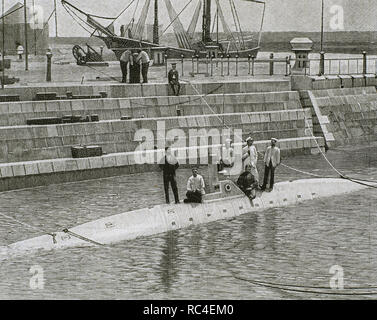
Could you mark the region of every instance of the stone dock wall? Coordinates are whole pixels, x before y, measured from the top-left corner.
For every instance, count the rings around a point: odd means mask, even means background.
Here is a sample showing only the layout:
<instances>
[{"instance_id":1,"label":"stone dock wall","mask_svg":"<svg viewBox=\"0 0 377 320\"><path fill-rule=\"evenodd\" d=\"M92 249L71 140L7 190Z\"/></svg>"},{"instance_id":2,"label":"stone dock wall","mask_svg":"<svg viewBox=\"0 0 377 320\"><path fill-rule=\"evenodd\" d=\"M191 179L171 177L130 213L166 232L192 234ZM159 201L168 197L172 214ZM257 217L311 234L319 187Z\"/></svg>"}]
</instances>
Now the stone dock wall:
<instances>
[{"instance_id":1,"label":"stone dock wall","mask_svg":"<svg viewBox=\"0 0 377 320\"><path fill-rule=\"evenodd\" d=\"M313 129L314 135L324 136L327 148L333 148L339 145L355 143L363 144L377 140L377 78L371 75L367 76L357 75L359 76L343 76L321 77L313 79L313 84L305 89L299 91L301 101L304 108L311 108L312 112Z\"/></svg>"},{"instance_id":2,"label":"stone dock wall","mask_svg":"<svg viewBox=\"0 0 377 320\"><path fill-rule=\"evenodd\" d=\"M31 88L7 88L7 94L19 94L22 101L0 103L0 191L66 182L77 181L157 170L157 164L146 164L140 165L135 163L135 150L143 141L136 136L140 129L149 129L153 136L153 145L157 146L161 137L160 123L164 124L164 135L175 128L200 143L193 156L198 157L200 148L207 147L200 144L203 133L215 129L220 131L226 128L243 130L243 138L250 134L254 136L258 150L264 152L271 137L278 137L283 156L318 153L317 143L322 148L349 142L352 138L369 139L376 134L376 90L373 77L359 80L323 78L293 78L280 80L225 81L189 84L184 84L180 97L172 96L168 86L164 84L132 85L39 87ZM67 115L95 115L99 116L100 122L71 123L50 125L26 125L26 121L33 118L60 117ZM97 99L62 99L50 101L32 101L39 92L54 92L60 96L65 96L68 90L74 95L88 96L106 92L107 98ZM99 145L106 154L100 157L72 159L71 147L78 145ZM186 158L193 157L189 139L187 137L182 148ZM215 142L210 137L207 144L212 146ZM119 120L127 116L129 120Z\"/></svg>"}]
</instances>

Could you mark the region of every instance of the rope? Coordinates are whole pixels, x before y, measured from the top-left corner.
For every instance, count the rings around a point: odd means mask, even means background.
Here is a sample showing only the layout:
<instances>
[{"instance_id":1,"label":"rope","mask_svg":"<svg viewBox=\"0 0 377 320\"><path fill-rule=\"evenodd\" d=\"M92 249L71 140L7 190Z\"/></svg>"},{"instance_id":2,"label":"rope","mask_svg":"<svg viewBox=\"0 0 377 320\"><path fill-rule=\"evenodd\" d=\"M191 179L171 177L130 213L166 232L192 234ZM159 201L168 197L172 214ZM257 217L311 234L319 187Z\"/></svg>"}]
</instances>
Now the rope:
<instances>
[{"instance_id":1,"label":"rope","mask_svg":"<svg viewBox=\"0 0 377 320\"><path fill-rule=\"evenodd\" d=\"M113 18L107 17L103 17L90 14L90 16L100 18L109 20L113 20L109 26L108 27L112 25L128 8L132 5L135 0L132 0L129 4L129 5L124 8L117 16Z\"/></svg>"},{"instance_id":2,"label":"rope","mask_svg":"<svg viewBox=\"0 0 377 320\"><path fill-rule=\"evenodd\" d=\"M41 33L36 37L34 41L34 45L31 47L30 51L34 50L33 49L37 47L37 44L40 37L44 34L46 27L48 24L50 20L55 12L55 10L54 8L44 25ZM36 35L36 30L34 30L34 35ZM34 18L35 20L35 17ZM35 24L35 21L34 22Z\"/></svg>"},{"instance_id":3,"label":"rope","mask_svg":"<svg viewBox=\"0 0 377 320\"><path fill-rule=\"evenodd\" d=\"M315 174L305 171L300 170L292 167L288 165L281 163L281 165L293 171L297 171L296 172L311 176L318 178L335 178L337 177L324 176Z\"/></svg>"},{"instance_id":4,"label":"rope","mask_svg":"<svg viewBox=\"0 0 377 320\"><path fill-rule=\"evenodd\" d=\"M170 23L163 31L160 36L164 35L168 28L178 19L181 14L187 7L192 1L193 0L190 0L184 7L176 16Z\"/></svg>"},{"instance_id":5,"label":"rope","mask_svg":"<svg viewBox=\"0 0 377 320\"><path fill-rule=\"evenodd\" d=\"M329 289L326 287L302 286L296 285L279 284L279 283L266 282L243 278L239 276L233 274L234 278L239 280L248 282L258 286L286 291L292 292L305 293L315 294L332 295L356 296L377 295L377 292L345 292L323 291L319 290ZM348 288L344 290L360 290L377 289L376 287L357 287L355 288ZM317 290L311 290L315 288Z\"/></svg>"},{"instance_id":6,"label":"rope","mask_svg":"<svg viewBox=\"0 0 377 320\"><path fill-rule=\"evenodd\" d=\"M89 30L81 23L74 17L74 15L86 25L92 28L86 21L82 19L75 13L66 5L63 2L62 5L63 7L72 18L74 20L86 31L90 34L92 34L93 33Z\"/></svg>"},{"instance_id":7,"label":"rope","mask_svg":"<svg viewBox=\"0 0 377 320\"><path fill-rule=\"evenodd\" d=\"M176 106L183 105L188 103L198 101L196 100L201 100L202 98L201 96L208 96L208 95L212 94L222 87L223 87L223 83L222 85L220 85L216 88L203 95L200 95L199 93L200 97L190 100L190 99L186 101L180 102L178 103L166 104L163 106ZM131 104L134 104L140 106L149 107L153 107L156 105L138 103L138 102L131 101ZM183 79L182 81L184 81Z\"/></svg>"},{"instance_id":8,"label":"rope","mask_svg":"<svg viewBox=\"0 0 377 320\"><path fill-rule=\"evenodd\" d=\"M68 234L79 239L99 246L103 246L105 245L100 243L85 237L75 233L67 229L64 229L63 232Z\"/></svg>"},{"instance_id":9,"label":"rope","mask_svg":"<svg viewBox=\"0 0 377 320\"><path fill-rule=\"evenodd\" d=\"M351 177L348 177L342 173L337 169L335 167L330 161L324 153L319 144L316 137L314 135L312 130L310 130L311 135L315 142L316 146L325 160L330 166L341 178L346 179L354 183L362 185L367 187L376 188L377 190L377 186L364 183L367 182L372 182L370 181L365 181L362 179L355 179ZM303 171L281 163L281 165L289 169L306 175L313 176L319 178L331 178L327 177L318 175L305 171ZM213 109L204 98L204 96L200 96L200 100L201 98L207 106L219 120L223 122L223 125L229 129L232 129L227 125L225 124L224 120L219 117ZM183 81L189 83L199 96L200 94L196 88L190 81L186 81L182 80ZM308 129L310 129L309 121L305 115L304 116L305 124ZM260 155L264 155L261 152L257 151ZM242 141L242 137L240 137Z\"/></svg>"},{"instance_id":10,"label":"rope","mask_svg":"<svg viewBox=\"0 0 377 320\"><path fill-rule=\"evenodd\" d=\"M4 214L0 212L0 215L19 224L28 228L34 229L34 230L45 233L45 234L49 235L53 238L53 242L56 243L56 235L57 234L48 232L41 228L25 223L14 218Z\"/></svg>"},{"instance_id":11,"label":"rope","mask_svg":"<svg viewBox=\"0 0 377 320\"><path fill-rule=\"evenodd\" d=\"M49 232L43 229L18 220L18 219L9 216L0 212L0 215L21 225L28 228L29 229L33 229L48 235L52 237L53 239L54 244L56 244L57 243L56 238L56 234L54 233ZM96 245L103 246L105 246L104 245L95 241L82 236L72 232L67 229L65 229L62 231L72 236L82 240L85 241L89 242Z\"/></svg>"},{"instance_id":12,"label":"rope","mask_svg":"<svg viewBox=\"0 0 377 320\"><path fill-rule=\"evenodd\" d=\"M107 73L93 67L86 64L82 65L86 67L87 67L106 76L115 81L120 82L118 79Z\"/></svg>"},{"instance_id":13,"label":"rope","mask_svg":"<svg viewBox=\"0 0 377 320\"><path fill-rule=\"evenodd\" d=\"M360 180L358 181L350 177L348 177L337 169L331 162L327 157L324 152L319 145L317 140L312 130L310 130L310 132L313 138L318 149L325 160L336 173L342 178L350 181L354 183L369 187L377 189L377 186L370 185L362 182L359 182L364 180L361 179L357 179ZM309 121L308 120L306 116L304 114L304 117L305 123L308 129L310 129Z\"/></svg>"}]
</instances>

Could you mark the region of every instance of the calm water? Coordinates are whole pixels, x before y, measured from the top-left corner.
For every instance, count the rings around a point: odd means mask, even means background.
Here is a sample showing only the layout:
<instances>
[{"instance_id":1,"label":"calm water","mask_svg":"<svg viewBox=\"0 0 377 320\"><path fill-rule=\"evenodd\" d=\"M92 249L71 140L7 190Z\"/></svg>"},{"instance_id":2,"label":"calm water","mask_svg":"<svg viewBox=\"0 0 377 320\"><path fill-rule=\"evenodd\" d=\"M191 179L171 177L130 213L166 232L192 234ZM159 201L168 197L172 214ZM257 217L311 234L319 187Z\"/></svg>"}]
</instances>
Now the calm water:
<instances>
[{"instance_id":1,"label":"calm water","mask_svg":"<svg viewBox=\"0 0 377 320\"><path fill-rule=\"evenodd\" d=\"M262 299L323 298L348 298L310 293L290 292L259 286L244 280L238 280L232 276L255 280L310 286L328 287L330 278L329 270L334 264L344 267L344 287L377 286L377 234L376 189L369 189L357 193L309 202L295 207L268 210L264 212L247 214L232 220L222 221L127 242L104 248L78 248L54 252L44 252L0 261L0 299ZM8 192L0 194L0 211L26 222L53 231L72 226L106 216L163 202L163 193L160 173L146 173L136 175ZM327 153L335 166L349 175L377 180L377 144L371 146L342 148ZM0 217L0 246L39 235L39 233L16 225ZM323 175L332 175L331 170L319 155L297 157L284 160L286 164ZM44 290L32 290L29 285L30 267L38 265L44 269L45 285ZM276 178L280 181L304 176L279 167ZM182 198L188 170L179 170ZM376 296L363 296L360 298L370 298Z\"/></svg>"}]
</instances>

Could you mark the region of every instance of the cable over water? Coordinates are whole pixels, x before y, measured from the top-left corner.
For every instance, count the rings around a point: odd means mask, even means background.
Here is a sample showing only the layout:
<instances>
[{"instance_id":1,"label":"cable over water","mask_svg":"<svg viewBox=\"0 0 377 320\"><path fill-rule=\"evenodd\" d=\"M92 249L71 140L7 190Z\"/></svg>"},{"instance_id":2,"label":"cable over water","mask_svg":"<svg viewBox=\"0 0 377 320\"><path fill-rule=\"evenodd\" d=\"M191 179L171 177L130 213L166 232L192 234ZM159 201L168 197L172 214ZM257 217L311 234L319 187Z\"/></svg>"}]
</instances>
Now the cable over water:
<instances>
[{"instance_id":1,"label":"cable over water","mask_svg":"<svg viewBox=\"0 0 377 320\"><path fill-rule=\"evenodd\" d=\"M315 142L316 146L321 154L325 160L330 166L332 170L336 172L340 178L346 179L354 183L377 189L377 185L370 185L363 182L371 182L371 181L349 177L339 171L331 162L327 157L317 141L317 137L314 136L313 130L311 130L309 122L306 116L304 115L305 124L307 129L309 129L311 135ZM303 174L320 178L329 178L329 177L317 175L310 172L305 171L294 168L284 164L281 165L293 171L299 172ZM210 106L203 96L201 96L206 105L217 117L220 121L222 120ZM196 92L200 95L199 91L196 88L190 81L184 81L191 85ZM224 124L228 129L232 129L229 126L224 123ZM258 153L262 155L262 153L258 151ZM240 137L242 141L242 137Z\"/></svg>"}]
</instances>

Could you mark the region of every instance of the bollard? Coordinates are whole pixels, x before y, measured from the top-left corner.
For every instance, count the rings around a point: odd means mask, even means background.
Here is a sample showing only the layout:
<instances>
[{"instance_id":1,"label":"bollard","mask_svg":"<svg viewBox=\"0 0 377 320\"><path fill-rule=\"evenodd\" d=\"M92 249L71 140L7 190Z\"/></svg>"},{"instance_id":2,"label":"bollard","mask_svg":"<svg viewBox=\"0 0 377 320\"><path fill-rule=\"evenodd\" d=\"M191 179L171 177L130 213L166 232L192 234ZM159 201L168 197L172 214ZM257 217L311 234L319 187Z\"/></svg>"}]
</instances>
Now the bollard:
<instances>
[{"instance_id":1,"label":"bollard","mask_svg":"<svg viewBox=\"0 0 377 320\"><path fill-rule=\"evenodd\" d=\"M290 66L290 56L287 56L286 59L286 72L285 76L289 76L290 74L289 68Z\"/></svg>"},{"instance_id":2,"label":"bollard","mask_svg":"<svg viewBox=\"0 0 377 320\"><path fill-rule=\"evenodd\" d=\"M208 62L209 58L209 54L207 54L206 57L206 72L207 76L209 72L209 67Z\"/></svg>"},{"instance_id":3,"label":"bollard","mask_svg":"<svg viewBox=\"0 0 377 320\"><path fill-rule=\"evenodd\" d=\"M51 49L48 49L46 53L47 59L47 67L46 80L47 82L51 82L51 66L52 54Z\"/></svg>"},{"instance_id":4,"label":"bollard","mask_svg":"<svg viewBox=\"0 0 377 320\"><path fill-rule=\"evenodd\" d=\"M322 76L323 76L325 72L324 73L325 63L325 53L326 52L322 51L320 53L320 57L319 74L317 75Z\"/></svg>"},{"instance_id":5,"label":"bollard","mask_svg":"<svg viewBox=\"0 0 377 320\"><path fill-rule=\"evenodd\" d=\"M273 58L274 60L274 55L275 54L271 53L269 59L270 57L270 64L269 73L271 77L274 73L274 63Z\"/></svg>"},{"instance_id":6,"label":"bollard","mask_svg":"<svg viewBox=\"0 0 377 320\"><path fill-rule=\"evenodd\" d=\"M249 53L248 58L248 75L252 74L251 73L251 56Z\"/></svg>"},{"instance_id":7,"label":"bollard","mask_svg":"<svg viewBox=\"0 0 377 320\"><path fill-rule=\"evenodd\" d=\"M367 55L366 51L364 51L362 52L363 58L363 75L366 75L367 73Z\"/></svg>"},{"instance_id":8,"label":"bollard","mask_svg":"<svg viewBox=\"0 0 377 320\"><path fill-rule=\"evenodd\" d=\"M211 54L210 59L210 63L211 77L213 76L213 59L212 61L213 57Z\"/></svg>"},{"instance_id":9,"label":"bollard","mask_svg":"<svg viewBox=\"0 0 377 320\"><path fill-rule=\"evenodd\" d=\"M227 57L228 61L228 67L227 74L229 77L230 73L230 56L228 53Z\"/></svg>"},{"instance_id":10,"label":"bollard","mask_svg":"<svg viewBox=\"0 0 377 320\"><path fill-rule=\"evenodd\" d=\"M168 55L166 54L164 55L165 59L165 63L166 77L168 77Z\"/></svg>"},{"instance_id":11,"label":"bollard","mask_svg":"<svg viewBox=\"0 0 377 320\"><path fill-rule=\"evenodd\" d=\"M254 73L255 69L254 71L255 65L255 57L253 54L251 58L252 60L252 76L254 76Z\"/></svg>"},{"instance_id":12,"label":"bollard","mask_svg":"<svg viewBox=\"0 0 377 320\"><path fill-rule=\"evenodd\" d=\"M182 53L181 58L182 72L181 76L184 76L184 56Z\"/></svg>"},{"instance_id":13,"label":"bollard","mask_svg":"<svg viewBox=\"0 0 377 320\"><path fill-rule=\"evenodd\" d=\"M223 65L224 67L224 60L223 62L224 57L225 56L221 55L221 75L223 78L224 74L223 70L224 71Z\"/></svg>"},{"instance_id":14,"label":"bollard","mask_svg":"<svg viewBox=\"0 0 377 320\"><path fill-rule=\"evenodd\" d=\"M238 76L238 60L239 56L237 54L235 57L236 61L235 59L236 68L236 72L235 76Z\"/></svg>"}]
</instances>

